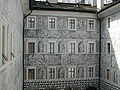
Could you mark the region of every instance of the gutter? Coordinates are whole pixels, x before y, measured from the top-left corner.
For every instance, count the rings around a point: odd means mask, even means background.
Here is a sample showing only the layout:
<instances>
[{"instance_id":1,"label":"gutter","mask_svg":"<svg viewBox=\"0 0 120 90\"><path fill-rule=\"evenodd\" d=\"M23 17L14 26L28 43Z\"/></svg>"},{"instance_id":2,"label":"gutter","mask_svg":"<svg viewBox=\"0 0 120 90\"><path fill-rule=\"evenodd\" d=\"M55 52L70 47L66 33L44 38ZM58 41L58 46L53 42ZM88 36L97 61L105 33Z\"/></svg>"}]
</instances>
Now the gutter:
<instances>
[{"instance_id":1,"label":"gutter","mask_svg":"<svg viewBox=\"0 0 120 90\"><path fill-rule=\"evenodd\" d=\"M99 90L102 90L100 89L101 83L101 21L99 16L98 15L98 11L96 14L97 16L98 21L99 19L99 34L100 32L99 37L99 75L98 86Z\"/></svg>"}]
</instances>

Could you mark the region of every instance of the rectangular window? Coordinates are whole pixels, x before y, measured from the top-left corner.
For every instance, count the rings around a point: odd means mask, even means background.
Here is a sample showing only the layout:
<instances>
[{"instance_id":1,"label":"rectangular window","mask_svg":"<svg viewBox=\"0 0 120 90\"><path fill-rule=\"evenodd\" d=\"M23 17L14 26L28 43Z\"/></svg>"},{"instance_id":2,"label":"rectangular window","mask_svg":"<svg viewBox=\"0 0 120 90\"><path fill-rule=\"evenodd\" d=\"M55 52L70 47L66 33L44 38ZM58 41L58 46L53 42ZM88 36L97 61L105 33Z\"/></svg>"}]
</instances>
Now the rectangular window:
<instances>
[{"instance_id":1,"label":"rectangular window","mask_svg":"<svg viewBox=\"0 0 120 90\"><path fill-rule=\"evenodd\" d=\"M107 53L111 53L111 44L109 43L107 43Z\"/></svg>"},{"instance_id":2,"label":"rectangular window","mask_svg":"<svg viewBox=\"0 0 120 90\"><path fill-rule=\"evenodd\" d=\"M107 23L109 29L110 27L110 16L107 20Z\"/></svg>"},{"instance_id":3,"label":"rectangular window","mask_svg":"<svg viewBox=\"0 0 120 90\"><path fill-rule=\"evenodd\" d=\"M71 53L75 53L75 43L70 43L70 51Z\"/></svg>"},{"instance_id":4,"label":"rectangular window","mask_svg":"<svg viewBox=\"0 0 120 90\"><path fill-rule=\"evenodd\" d=\"M107 73L106 77L108 81L110 77L110 71L111 70L107 69L107 72L106 75Z\"/></svg>"},{"instance_id":5,"label":"rectangular window","mask_svg":"<svg viewBox=\"0 0 120 90\"><path fill-rule=\"evenodd\" d=\"M50 17L48 21L49 25L49 29L56 29L56 18L52 17L51 18Z\"/></svg>"},{"instance_id":6,"label":"rectangular window","mask_svg":"<svg viewBox=\"0 0 120 90\"><path fill-rule=\"evenodd\" d=\"M91 19L89 19L88 22L88 30L91 31L95 30L95 20Z\"/></svg>"},{"instance_id":7,"label":"rectangular window","mask_svg":"<svg viewBox=\"0 0 120 90\"><path fill-rule=\"evenodd\" d=\"M68 21L68 29L71 30L75 30L76 28L76 19L74 18L69 18Z\"/></svg>"},{"instance_id":8,"label":"rectangular window","mask_svg":"<svg viewBox=\"0 0 120 90\"><path fill-rule=\"evenodd\" d=\"M88 45L89 49L88 47L89 52L87 53L94 53L95 48L94 47L94 43L89 43Z\"/></svg>"},{"instance_id":9,"label":"rectangular window","mask_svg":"<svg viewBox=\"0 0 120 90\"><path fill-rule=\"evenodd\" d=\"M71 78L75 78L75 68L69 68L68 70L68 74L69 76L67 77Z\"/></svg>"},{"instance_id":10,"label":"rectangular window","mask_svg":"<svg viewBox=\"0 0 120 90\"><path fill-rule=\"evenodd\" d=\"M28 19L27 22L27 28L30 28L35 29L36 28L35 24L36 26L36 17L34 16L30 16L26 19Z\"/></svg>"},{"instance_id":11,"label":"rectangular window","mask_svg":"<svg viewBox=\"0 0 120 90\"><path fill-rule=\"evenodd\" d=\"M94 77L94 67L89 67L89 71L88 69L89 73L89 77L91 77L89 78Z\"/></svg>"},{"instance_id":12,"label":"rectangular window","mask_svg":"<svg viewBox=\"0 0 120 90\"><path fill-rule=\"evenodd\" d=\"M28 69L28 80L32 80L35 79L35 69Z\"/></svg>"},{"instance_id":13,"label":"rectangular window","mask_svg":"<svg viewBox=\"0 0 120 90\"><path fill-rule=\"evenodd\" d=\"M54 42L50 42L49 45L50 49L49 47L50 50L49 53L54 53L55 49L55 43Z\"/></svg>"},{"instance_id":14,"label":"rectangular window","mask_svg":"<svg viewBox=\"0 0 120 90\"><path fill-rule=\"evenodd\" d=\"M35 53L35 43L31 42L29 43L28 44L28 53Z\"/></svg>"},{"instance_id":15,"label":"rectangular window","mask_svg":"<svg viewBox=\"0 0 120 90\"><path fill-rule=\"evenodd\" d=\"M55 68L49 68L49 79L55 79Z\"/></svg>"}]
</instances>

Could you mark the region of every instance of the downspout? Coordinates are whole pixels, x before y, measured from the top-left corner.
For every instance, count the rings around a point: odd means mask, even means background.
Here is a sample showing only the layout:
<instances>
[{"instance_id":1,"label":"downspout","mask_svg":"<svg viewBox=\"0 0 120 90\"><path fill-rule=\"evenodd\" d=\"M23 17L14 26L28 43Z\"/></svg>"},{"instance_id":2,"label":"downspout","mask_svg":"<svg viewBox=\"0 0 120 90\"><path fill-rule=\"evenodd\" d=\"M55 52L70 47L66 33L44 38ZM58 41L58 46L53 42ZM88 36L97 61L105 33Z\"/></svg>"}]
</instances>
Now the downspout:
<instances>
[{"instance_id":1,"label":"downspout","mask_svg":"<svg viewBox=\"0 0 120 90\"><path fill-rule=\"evenodd\" d=\"M100 83L101 85L101 22L100 18L98 14L98 12L96 13L97 17L97 18L99 22L99 77L98 84L99 90L100 90L100 85L101 87Z\"/></svg>"},{"instance_id":2,"label":"downspout","mask_svg":"<svg viewBox=\"0 0 120 90\"><path fill-rule=\"evenodd\" d=\"M24 16L23 21L23 89L21 90L24 90L24 32L25 22L24 21L27 17L28 16L32 13L33 10L31 10L28 14Z\"/></svg>"}]
</instances>

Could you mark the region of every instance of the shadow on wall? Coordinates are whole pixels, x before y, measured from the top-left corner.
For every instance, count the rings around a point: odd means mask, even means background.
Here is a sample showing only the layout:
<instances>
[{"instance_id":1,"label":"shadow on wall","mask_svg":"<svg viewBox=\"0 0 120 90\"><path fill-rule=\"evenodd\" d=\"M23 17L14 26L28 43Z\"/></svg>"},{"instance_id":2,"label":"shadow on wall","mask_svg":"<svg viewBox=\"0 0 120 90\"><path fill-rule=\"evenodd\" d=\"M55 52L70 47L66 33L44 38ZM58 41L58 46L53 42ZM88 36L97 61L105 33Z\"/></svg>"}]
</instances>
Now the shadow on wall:
<instances>
[{"instance_id":1,"label":"shadow on wall","mask_svg":"<svg viewBox=\"0 0 120 90\"><path fill-rule=\"evenodd\" d=\"M98 90L94 87L90 87L85 90Z\"/></svg>"},{"instance_id":2,"label":"shadow on wall","mask_svg":"<svg viewBox=\"0 0 120 90\"><path fill-rule=\"evenodd\" d=\"M106 87L107 90L107 88L105 85L106 84L108 87L110 83L114 88L114 89L111 90L116 90L115 88L119 88L120 78L119 79L120 73L119 75L120 71L120 25L119 27L120 23L120 17L117 16L119 15L113 15L109 17L107 17L102 19L102 28L101 26L102 30L101 38L102 40L101 45L102 49L101 47L102 51L101 49L102 53L101 58L101 81L104 81L105 83L101 85L104 85L102 86L100 87L103 88ZM104 89L100 89L102 90ZM109 86L108 88L109 89Z\"/></svg>"}]
</instances>

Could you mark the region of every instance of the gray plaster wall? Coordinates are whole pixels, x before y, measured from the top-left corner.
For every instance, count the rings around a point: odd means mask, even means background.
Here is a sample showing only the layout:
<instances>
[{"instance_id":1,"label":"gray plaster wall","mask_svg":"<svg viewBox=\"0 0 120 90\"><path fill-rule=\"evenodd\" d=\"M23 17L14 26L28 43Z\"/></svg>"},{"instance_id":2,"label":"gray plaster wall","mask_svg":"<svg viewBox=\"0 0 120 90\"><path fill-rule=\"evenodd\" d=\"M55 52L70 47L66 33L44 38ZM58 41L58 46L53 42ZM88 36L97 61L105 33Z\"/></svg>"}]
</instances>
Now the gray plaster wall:
<instances>
[{"instance_id":1,"label":"gray plaster wall","mask_svg":"<svg viewBox=\"0 0 120 90\"><path fill-rule=\"evenodd\" d=\"M23 13L22 9L21 2L20 0L0 0L0 33L1 35L2 26L3 24L7 26L5 28L8 30L7 35L10 35L11 31L13 36L14 34L14 39L13 48L15 52L15 56L12 59L8 58L8 60L3 63L5 64L2 64L2 53L0 52L0 90L22 90L23 84L23 57L22 55L23 51L23 47L22 49L23 45L22 41L23 33ZM0 39L0 50L1 52L2 50L1 45L2 45L1 41L1 37ZM8 41L9 43L7 44L9 48L10 42ZM9 55L9 50L7 51L8 55ZM8 39L9 41L9 38Z\"/></svg>"},{"instance_id":2,"label":"gray plaster wall","mask_svg":"<svg viewBox=\"0 0 120 90\"><path fill-rule=\"evenodd\" d=\"M101 21L102 30L101 28L102 36L101 35L102 40L101 45L102 49L101 64L101 82L102 82L101 86L101 90L109 89L110 90L116 90L120 89L120 61L119 63L120 59L120 49L119 51L120 47L119 48L120 44L120 30L119 32L120 28L120 13L119 11L117 12L111 14L111 12L109 15L102 18L101 19L102 23ZM109 53L107 53L107 43L110 42L111 44L111 52ZM106 79L107 75L106 77L107 73L107 69L111 70L110 71L110 75L109 73L110 77L108 81L107 77ZM106 19L110 18L111 19L110 24L110 28L106 27L108 26L107 23L108 20Z\"/></svg>"}]
</instances>

